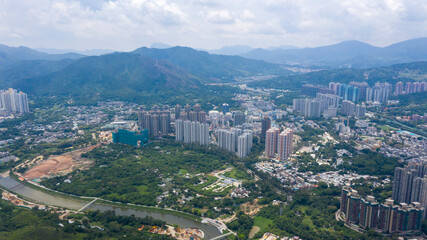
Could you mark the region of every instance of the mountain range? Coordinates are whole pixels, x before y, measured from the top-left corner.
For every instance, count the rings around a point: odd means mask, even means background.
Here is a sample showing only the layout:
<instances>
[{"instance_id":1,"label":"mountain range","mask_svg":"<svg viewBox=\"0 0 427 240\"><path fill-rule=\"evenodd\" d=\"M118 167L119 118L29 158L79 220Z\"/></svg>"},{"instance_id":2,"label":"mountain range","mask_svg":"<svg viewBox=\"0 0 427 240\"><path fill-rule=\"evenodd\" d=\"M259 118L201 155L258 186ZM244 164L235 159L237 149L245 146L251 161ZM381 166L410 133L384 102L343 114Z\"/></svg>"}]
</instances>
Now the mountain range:
<instances>
[{"instance_id":1,"label":"mountain range","mask_svg":"<svg viewBox=\"0 0 427 240\"><path fill-rule=\"evenodd\" d=\"M166 49L140 48L131 52L106 54L98 56L84 56L76 54L47 54L23 47L16 48L10 47L3 47L0 51L0 56L4 63L0 67L0 89L13 87L34 95L48 95L69 96L90 101L95 101L101 99L122 99L140 102L145 100L152 101L161 98L165 99L182 97L191 98L213 95L212 87L208 87L203 83L216 83L231 82L239 78L264 75L285 75L291 73L280 65L236 56L215 55L185 47L175 47Z\"/></svg>"},{"instance_id":2,"label":"mountain range","mask_svg":"<svg viewBox=\"0 0 427 240\"><path fill-rule=\"evenodd\" d=\"M307 74L297 74L287 70L290 66L236 56L212 54L186 47L154 48L142 47L130 52L119 52L95 56L86 56L74 53L54 54L43 53L26 47L10 47L0 44L0 89L12 87L21 89L30 94L43 95L67 95L86 98L108 98L134 100L148 99L152 100L160 96L164 98L176 98L181 96L192 97L206 97L217 93L204 84L218 84L234 82L243 79L265 77L277 77L267 81L259 81L252 84L254 86L288 87L299 86L304 83L321 83L329 81L346 81L350 79L363 81L367 70L357 69L348 69L314 72ZM423 59L427 57L426 39L414 39L384 48L378 48L358 41L345 42L335 45L310 49L290 49L256 50L251 51L283 52L290 53L304 64L334 64L346 62L350 59L366 65L377 64L379 58L383 63L390 62L403 62ZM372 77L377 72L393 79L397 76L396 71L392 70L393 74L388 74L388 67L380 71L370 71ZM419 63L409 67L427 68L424 63ZM258 58L264 57L260 52ZM382 58L377 57L381 54Z\"/></svg>"},{"instance_id":3,"label":"mountain range","mask_svg":"<svg viewBox=\"0 0 427 240\"><path fill-rule=\"evenodd\" d=\"M427 38L418 38L396 43L386 47L377 47L358 41L348 41L326 46L312 48L292 49L277 49L273 50L261 49L256 49L241 55L243 57L281 64L287 64L304 66L309 67L321 67L326 69L337 68L363 68L376 67L408 62L423 61L427 60Z\"/></svg>"},{"instance_id":4,"label":"mountain range","mask_svg":"<svg viewBox=\"0 0 427 240\"><path fill-rule=\"evenodd\" d=\"M51 60L56 61L54 60L71 59L78 59L86 56L79 54L73 52L61 54L51 54L40 52L30 48L22 46L18 47L12 47L0 44L0 67L10 66L12 64L22 60Z\"/></svg>"}]
</instances>

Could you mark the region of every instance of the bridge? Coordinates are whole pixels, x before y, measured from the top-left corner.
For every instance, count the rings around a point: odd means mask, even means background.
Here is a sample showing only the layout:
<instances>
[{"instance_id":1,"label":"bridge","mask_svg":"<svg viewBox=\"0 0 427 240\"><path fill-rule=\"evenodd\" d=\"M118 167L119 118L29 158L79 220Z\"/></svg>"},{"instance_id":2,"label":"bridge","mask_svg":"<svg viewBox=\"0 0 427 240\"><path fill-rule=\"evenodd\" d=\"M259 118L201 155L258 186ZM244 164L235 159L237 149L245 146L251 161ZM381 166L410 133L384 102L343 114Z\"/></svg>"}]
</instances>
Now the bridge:
<instances>
[{"instance_id":1,"label":"bridge","mask_svg":"<svg viewBox=\"0 0 427 240\"><path fill-rule=\"evenodd\" d=\"M91 206L92 204L98 200L98 198L96 198L94 199L90 202L77 211L77 213L78 213L85 210Z\"/></svg>"},{"instance_id":2,"label":"bridge","mask_svg":"<svg viewBox=\"0 0 427 240\"><path fill-rule=\"evenodd\" d=\"M219 240L226 237L227 236L231 235L232 234L234 233L230 232L225 234L209 239L212 240Z\"/></svg>"}]
</instances>

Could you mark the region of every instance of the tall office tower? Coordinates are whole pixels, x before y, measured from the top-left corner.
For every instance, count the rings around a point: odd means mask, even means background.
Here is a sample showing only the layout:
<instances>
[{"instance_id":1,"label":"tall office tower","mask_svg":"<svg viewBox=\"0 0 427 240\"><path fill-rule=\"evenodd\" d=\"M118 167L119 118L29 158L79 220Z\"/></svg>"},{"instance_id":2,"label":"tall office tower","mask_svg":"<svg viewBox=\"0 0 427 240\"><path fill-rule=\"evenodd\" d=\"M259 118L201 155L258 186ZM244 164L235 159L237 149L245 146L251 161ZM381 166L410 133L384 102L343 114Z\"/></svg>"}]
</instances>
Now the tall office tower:
<instances>
[{"instance_id":1,"label":"tall office tower","mask_svg":"<svg viewBox=\"0 0 427 240\"><path fill-rule=\"evenodd\" d=\"M366 106L358 104L357 103L355 110L355 117L360 118L358 119L363 118L365 117L366 110Z\"/></svg>"},{"instance_id":2,"label":"tall office tower","mask_svg":"<svg viewBox=\"0 0 427 240\"><path fill-rule=\"evenodd\" d=\"M245 114L239 111L235 111L237 112L234 112L233 116L234 122L234 126L238 126L243 124L244 122L245 124Z\"/></svg>"},{"instance_id":3,"label":"tall office tower","mask_svg":"<svg viewBox=\"0 0 427 240\"><path fill-rule=\"evenodd\" d=\"M193 111L190 111L188 115L188 119L191 121L197 121L197 113Z\"/></svg>"},{"instance_id":4,"label":"tall office tower","mask_svg":"<svg viewBox=\"0 0 427 240\"><path fill-rule=\"evenodd\" d=\"M175 122L175 137L176 141L184 141L184 121L180 119L177 119Z\"/></svg>"},{"instance_id":5,"label":"tall office tower","mask_svg":"<svg viewBox=\"0 0 427 240\"><path fill-rule=\"evenodd\" d=\"M198 111L198 120L199 122L204 123L206 122L206 113L204 111L200 111L199 113Z\"/></svg>"},{"instance_id":6,"label":"tall office tower","mask_svg":"<svg viewBox=\"0 0 427 240\"><path fill-rule=\"evenodd\" d=\"M184 143L190 143L192 138L191 137L191 129L192 131L191 127L192 127L191 121L186 120L185 122L184 120Z\"/></svg>"},{"instance_id":7,"label":"tall office tower","mask_svg":"<svg viewBox=\"0 0 427 240\"><path fill-rule=\"evenodd\" d=\"M227 114L225 113L229 112L229 104L225 103L223 105L223 114Z\"/></svg>"},{"instance_id":8,"label":"tall office tower","mask_svg":"<svg viewBox=\"0 0 427 240\"><path fill-rule=\"evenodd\" d=\"M201 105L197 104L196 103L193 107L193 110L197 113L199 113L201 110Z\"/></svg>"},{"instance_id":9,"label":"tall office tower","mask_svg":"<svg viewBox=\"0 0 427 240\"><path fill-rule=\"evenodd\" d=\"M178 103L175 107L175 119L180 119L181 109L180 105Z\"/></svg>"},{"instance_id":10,"label":"tall office tower","mask_svg":"<svg viewBox=\"0 0 427 240\"><path fill-rule=\"evenodd\" d=\"M277 153L277 144L279 136L280 129L276 128L271 128L266 132L265 145L265 153L267 156L272 158L275 157L275 153Z\"/></svg>"},{"instance_id":11,"label":"tall office tower","mask_svg":"<svg viewBox=\"0 0 427 240\"><path fill-rule=\"evenodd\" d=\"M355 100L359 101L363 101L367 98L366 97L367 90L369 87L368 83L364 82L351 82L350 85L357 88L357 95Z\"/></svg>"},{"instance_id":12,"label":"tall office tower","mask_svg":"<svg viewBox=\"0 0 427 240\"><path fill-rule=\"evenodd\" d=\"M347 115L350 116L354 115L355 109L355 104L352 102L348 100L344 100L342 103L341 111L342 113Z\"/></svg>"},{"instance_id":13,"label":"tall office tower","mask_svg":"<svg viewBox=\"0 0 427 240\"><path fill-rule=\"evenodd\" d=\"M277 144L278 144L277 147L278 159L281 160L288 160L292 153L292 146L293 134L293 130L288 128L287 128L279 134Z\"/></svg>"},{"instance_id":14,"label":"tall office tower","mask_svg":"<svg viewBox=\"0 0 427 240\"><path fill-rule=\"evenodd\" d=\"M160 126L160 131L161 135L165 135L169 134L170 130L170 119L168 115L166 114L162 114L159 116Z\"/></svg>"},{"instance_id":15,"label":"tall office tower","mask_svg":"<svg viewBox=\"0 0 427 240\"><path fill-rule=\"evenodd\" d=\"M264 117L261 122L261 138L265 138L266 136L266 134L267 130L271 128L271 120L268 116L264 116Z\"/></svg>"},{"instance_id":16,"label":"tall office tower","mask_svg":"<svg viewBox=\"0 0 427 240\"><path fill-rule=\"evenodd\" d=\"M400 81L396 83L394 95L399 95L403 94L404 86L403 82Z\"/></svg>"},{"instance_id":17,"label":"tall office tower","mask_svg":"<svg viewBox=\"0 0 427 240\"><path fill-rule=\"evenodd\" d=\"M237 147L237 155L242 158L247 156L248 155L250 151L252 146L252 142L253 136L251 131L247 131L242 134L243 135L238 136Z\"/></svg>"},{"instance_id":18,"label":"tall office tower","mask_svg":"<svg viewBox=\"0 0 427 240\"><path fill-rule=\"evenodd\" d=\"M150 114L149 117L150 128L149 133L150 134L153 136L159 136L159 129L160 131L159 122L159 115L155 114Z\"/></svg>"},{"instance_id":19,"label":"tall office tower","mask_svg":"<svg viewBox=\"0 0 427 240\"><path fill-rule=\"evenodd\" d=\"M191 106L188 104L187 103L184 107L185 112L188 114L191 110Z\"/></svg>"},{"instance_id":20,"label":"tall office tower","mask_svg":"<svg viewBox=\"0 0 427 240\"><path fill-rule=\"evenodd\" d=\"M200 125L200 141L199 139L200 144L205 146L209 145L209 124L205 123L199 123Z\"/></svg>"},{"instance_id":21,"label":"tall office tower","mask_svg":"<svg viewBox=\"0 0 427 240\"><path fill-rule=\"evenodd\" d=\"M191 122L191 143L196 143L200 142L200 123L196 122Z\"/></svg>"}]
</instances>

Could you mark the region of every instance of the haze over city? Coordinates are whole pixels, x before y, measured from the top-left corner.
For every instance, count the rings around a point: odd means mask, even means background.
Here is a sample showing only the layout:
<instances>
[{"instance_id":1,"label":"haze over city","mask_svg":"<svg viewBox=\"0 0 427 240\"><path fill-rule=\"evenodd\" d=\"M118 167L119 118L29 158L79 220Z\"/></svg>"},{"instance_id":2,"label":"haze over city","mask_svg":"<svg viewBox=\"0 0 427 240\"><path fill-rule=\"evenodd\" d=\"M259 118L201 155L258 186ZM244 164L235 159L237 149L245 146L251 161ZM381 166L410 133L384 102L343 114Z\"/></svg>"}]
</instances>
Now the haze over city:
<instances>
[{"instance_id":1,"label":"haze over city","mask_svg":"<svg viewBox=\"0 0 427 240\"><path fill-rule=\"evenodd\" d=\"M399 41L427 36L427 2L422 0L383 0L379 1L361 0L351 0L341 1L337 0L319 1L315 0L289 1L274 0L262 1L222 1L216 0L190 1L176 0L172 1L128 0L107 1L101 0L43 0L37 1L24 0L20 1L0 1L0 43L12 46L27 46L33 48L74 49L78 50L91 49L109 49L117 51L127 51L159 42L173 46L177 45L203 49L214 49L231 45L248 45L255 48L288 45L300 47L312 47L332 44L349 40L358 40L377 46L386 46Z\"/></svg>"},{"instance_id":2,"label":"haze over city","mask_svg":"<svg viewBox=\"0 0 427 240\"><path fill-rule=\"evenodd\" d=\"M0 239L65 240L98 239L169 240L319 240L361 239L368 240L412 239L427 240L427 0L267 0L261 1L187 0L0 0Z\"/></svg>"}]
</instances>

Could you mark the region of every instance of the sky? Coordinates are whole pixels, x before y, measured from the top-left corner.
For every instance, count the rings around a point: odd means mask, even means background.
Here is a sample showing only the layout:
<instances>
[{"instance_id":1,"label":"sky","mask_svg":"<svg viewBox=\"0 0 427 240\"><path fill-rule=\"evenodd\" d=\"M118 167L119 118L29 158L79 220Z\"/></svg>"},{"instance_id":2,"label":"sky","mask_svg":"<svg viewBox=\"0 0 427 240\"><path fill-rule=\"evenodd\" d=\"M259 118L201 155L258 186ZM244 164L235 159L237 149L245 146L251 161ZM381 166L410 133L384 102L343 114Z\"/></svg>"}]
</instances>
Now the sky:
<instances>
[{"instance_id":1,"label":"sky","mask_svg":"<svg viewBox=\"0 0 427 240\"><path fill-rule=\"evenodd\" d=\"M265 48L272 46L288 45L302 47L311 47L327 45L349 40L358 40L377 46L385 46L412 38L427 37L427 0L421 0L236 0L59 0L0 0L0 43L11 46L27 46L33 48L74 49L78 50L93 49L110 49L120 51L128 51L157 42L173 45L186 46L201 49L217 49L223 46L238 45L246 45Z\"/></svg>"}]
</instances>

